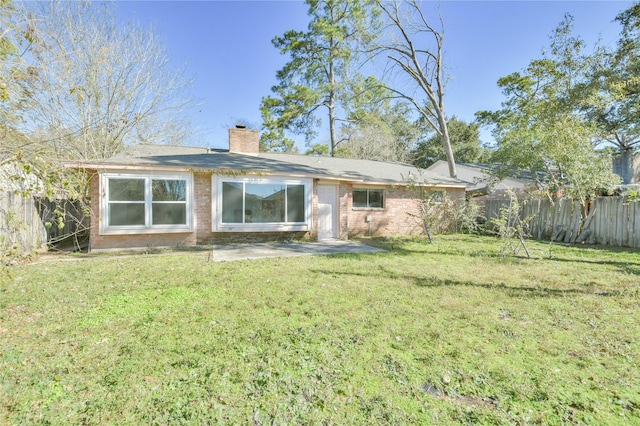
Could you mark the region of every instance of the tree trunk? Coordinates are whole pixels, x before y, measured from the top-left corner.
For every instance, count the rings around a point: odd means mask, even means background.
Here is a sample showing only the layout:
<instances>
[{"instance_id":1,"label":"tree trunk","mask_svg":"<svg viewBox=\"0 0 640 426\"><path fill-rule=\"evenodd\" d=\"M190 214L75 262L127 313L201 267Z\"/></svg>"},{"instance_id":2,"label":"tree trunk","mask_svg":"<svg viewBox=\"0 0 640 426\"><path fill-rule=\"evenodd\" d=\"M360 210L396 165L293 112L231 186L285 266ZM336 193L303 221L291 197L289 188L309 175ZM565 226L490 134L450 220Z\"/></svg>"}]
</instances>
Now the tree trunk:
<instances>
[{"instance_id":1,"label":"tree trunk","mask_svg":"<svg viewBox=\"0 0 640 426\"><path fill-rule=\"evenodd\" d=\"M330 87L328 103L329 115L330 143L329 153L332 158L337 144L335 108L335 79L334 58L332 54L329 61L328 73L329 71L328 79ZM335 46L335 44L333 37L331 37L330 44L332 51Z\"/></svg>"},{"instance_id":2,"label":"tree trunk","mask_svg":"<svg viewBox=\"0 0 640 426\"><path fill-rule=\"evenodd\" d=\"M330 139L330 156L334 156L335 149L337 144L336 128L335 105L335 101L334 99L335 95L332 90L329 96L329 103L328 107L329 111L329 117Z\"/></svg>"},{"instance_id":3,"label":"tree trunk","mask_svg":"<svg viewBox=\"0 0 640 426\"><path fill-rule=\"evenodd\" d=\"M619 156L613 158L613 169L614 173L618 174L622 179L622 184L627 184L631 183L632 178L633 174L633 149L624 149L624 147L621 151Z\"/></svg>"},{"instance_id":4,"label":"tree trunk","mask_svg":"<svg viewBox=\"0 0 640 426\"><path fill-rule=\"evenodd\" d=\"M442 144L446 155L449 171L450 177L455 178L457 177L457 171L450 139L446 122L444 115L438 114L438 120L441 131Z\"/></svg>"}]
</instances>

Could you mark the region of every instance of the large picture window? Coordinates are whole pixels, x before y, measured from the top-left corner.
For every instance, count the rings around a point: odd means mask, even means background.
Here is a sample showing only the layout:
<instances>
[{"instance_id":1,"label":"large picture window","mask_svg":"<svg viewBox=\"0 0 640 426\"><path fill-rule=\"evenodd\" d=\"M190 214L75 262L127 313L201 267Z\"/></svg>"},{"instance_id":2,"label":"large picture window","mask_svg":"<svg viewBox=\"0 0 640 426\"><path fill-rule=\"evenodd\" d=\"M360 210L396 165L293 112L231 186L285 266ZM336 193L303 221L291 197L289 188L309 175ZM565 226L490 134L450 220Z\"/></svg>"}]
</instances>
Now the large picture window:
<instances>
[{"instance_id":1,"label":"large picture window","mask_svg":"<svg viewBox=\"0 0 640 426\"><path fill-rule=\"evenodd\" d=\"M177 175L158 175L150 176L127 174L104 174L102 180L105 197L103 205L102 233L165 232L182 232L190 230L191 176L183 174Z\"/></svg>"},{"instance_id":2,"label":"large picture window","mask_svg":"<svg viewBox=\"0 0 640 426\"><path fill-rule=\"evenodd\" d=\"M381 189L353 189L353 208L359 208L380 209L384 208L384 191Z\"/></svg>"},{"instance_id":3,"label":"large picture window","mask_svg":"<svg viewBox=\"0 0 640 426\"><path fill-rule=\"evenodd\" d=\"M226 179L220 178L214 186L218 188L218 219L213 221L220 230L247 231L294 230L308 229L310 202L310 182L282 179L265 178L259 179Z\"/></svg>"}]
</instances>

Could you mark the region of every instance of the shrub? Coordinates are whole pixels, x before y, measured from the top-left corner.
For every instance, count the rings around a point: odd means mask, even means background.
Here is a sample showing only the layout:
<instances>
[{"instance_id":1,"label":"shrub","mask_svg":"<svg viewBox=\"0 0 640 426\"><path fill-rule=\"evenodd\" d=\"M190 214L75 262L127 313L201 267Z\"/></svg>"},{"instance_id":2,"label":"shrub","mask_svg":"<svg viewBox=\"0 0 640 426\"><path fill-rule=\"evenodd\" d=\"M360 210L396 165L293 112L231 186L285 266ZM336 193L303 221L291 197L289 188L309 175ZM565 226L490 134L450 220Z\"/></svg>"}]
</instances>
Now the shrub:
<instances>
[{"instance_id":1,"label":"shrub","mask_svg":"<svg viewBox=\"0 0 640 426\"><path fill-rule=\"evenodd\" d=\"M434 234L453 233L477 233L482 229L481 222L480 206L472 200L451 199L441 191L426 191L420 188L417 191L417 213L408 213L420 222L430 243Z\"/></svg>"}]
</instances>

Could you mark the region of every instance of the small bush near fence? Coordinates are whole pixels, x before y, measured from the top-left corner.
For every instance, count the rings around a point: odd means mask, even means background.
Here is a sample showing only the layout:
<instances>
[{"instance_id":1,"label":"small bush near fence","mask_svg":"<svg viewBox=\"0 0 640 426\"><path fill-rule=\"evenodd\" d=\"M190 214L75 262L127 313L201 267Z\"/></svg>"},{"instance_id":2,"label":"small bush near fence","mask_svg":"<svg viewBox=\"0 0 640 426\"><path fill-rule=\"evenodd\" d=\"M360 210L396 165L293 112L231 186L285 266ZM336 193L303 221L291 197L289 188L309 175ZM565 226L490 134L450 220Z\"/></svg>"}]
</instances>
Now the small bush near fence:
<instances>
[{"instance_id":1,"label":"small bush near fence","mask_svg":"<svg viewBox=\"0 0 640 426\"><path fill-rule=\"evenodd\" d=\"M516 256L522 248L529 259L531 255L525 240L530 237L529 230L529 224L533 216L522 217L521 213L522 209L519 201L513 192L509 192L509 199L507 204L501 208L498 217L492 218L489 224L495 234L499 236L502 242L501 253L504 257L508 254Z\"/></svg>"},{"instance_id":2,"label":"small bush near fence","mask_svg":"<svg viewBox=\"0 0 640 426\"><path fill-rule=\"evenodd\" d=\"M408 213L417 219L422 226L424 231L430 242L432 241L432 235L436 234L469 232L470 233L478 232L481 228L480 211L479 207L476 203L460 199L453 199L449 198L440 191L429 191L419 194L417 201L417 213Z\"/></svg>"}]
</instances>

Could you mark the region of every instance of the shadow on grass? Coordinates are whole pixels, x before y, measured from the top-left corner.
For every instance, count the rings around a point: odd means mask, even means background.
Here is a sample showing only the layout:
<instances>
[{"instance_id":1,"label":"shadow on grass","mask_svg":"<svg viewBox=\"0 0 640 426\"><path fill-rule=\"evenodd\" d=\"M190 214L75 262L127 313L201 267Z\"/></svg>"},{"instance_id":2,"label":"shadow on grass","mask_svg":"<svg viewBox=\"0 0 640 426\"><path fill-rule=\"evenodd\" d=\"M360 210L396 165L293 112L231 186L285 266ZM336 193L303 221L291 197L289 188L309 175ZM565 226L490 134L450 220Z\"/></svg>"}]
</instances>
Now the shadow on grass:
<instances>
[{"instance_id":1,"label":"shadow on grass","mask_svg":"<svg viewBox=\"0 0 640 426\"><path fill-rule=\"evenodd\" d=\"M628 262L612 261L600 260L578 259L563 258L554 256L543 259L546 261L552 262L571 263L583 263L595 265L606 266L612 266L617 268L624 272L634 275L640 275L640 262Z\"/></svg>"},{"instance_id":2,"label":"shadow on grass","mask_svg":"<svg viewBox=\"0 0 640 426\"><path fill-rule=\"evenodd\" d=\"M385 268L380 268L380 273L373 273L373 271L362 272L346 271L325 271L318 269L311 269L311 272L336 276L340 276L363 277L375 279L396 279L409 282L419 287L430 288L453 287L469 287L480 288L490 290L498 290L506 292L509 296L516 297L560 297L572 295L590 295L606 297L613 297L620 296L627 293L617 290L597 291L592 288L568 288L564 289L545 287L510 286L503 283L481 283L470 280L457 280L433 276L423 277L419 277L409 274L403 274L392 271Z\"/></svg>"},{"instance_id":3,"label":"shadow on grass","mask_svg":"<svg viewBox=\"0 0 640 426\"><path fill-rule=\"evenodd\" d=\"M494 290L502 290L506 292L511 296L521 297L526 296L540 297L561 296L580 294L587 295L610 296L620 296L622 293L618 291L594 292L593 289L581 288L575 288L561 289L545 287L536 287L510 286L503 283L494 283L488 284L469 281L460 281L448 279L442 279L433 277L425 278L410 277L418 287L424 287L460 286L482 288Z\"/></svg>"},{"instance_id":4,"label":"shadow on grass","mask_svg":"<svg viewBox=\"0 0 640 426\"><path fill-rule=\"evenodd\" d=\"M386 249L391 253L402 256L419 255L442 256L450 256L520 260L528 260L526 256L520 255L516 256L510 255L505 256L501 252L480 249L474 250L458 250L454 248L443 248L436 245L432 245L425 241L424 243L424 249L412 249L404 247L402 243L396 243L388 242L378 245ZM541 260L553 262L574 263L582 263L590 265L611 266L617 268L623 272L634 275L640 275L640 262L590 259L578 258L567 258L555 255L540 257L534 257L530 260ZM592 256L596 256L600 255L614 257L620 254L638 254L640 259L640 251L636 249L631 248L609 247L605 246L557 245L552 244L551 247L567 248L585 252ZM549 242L536 241L540 245Z\"/></svg>"}]
</instances>

